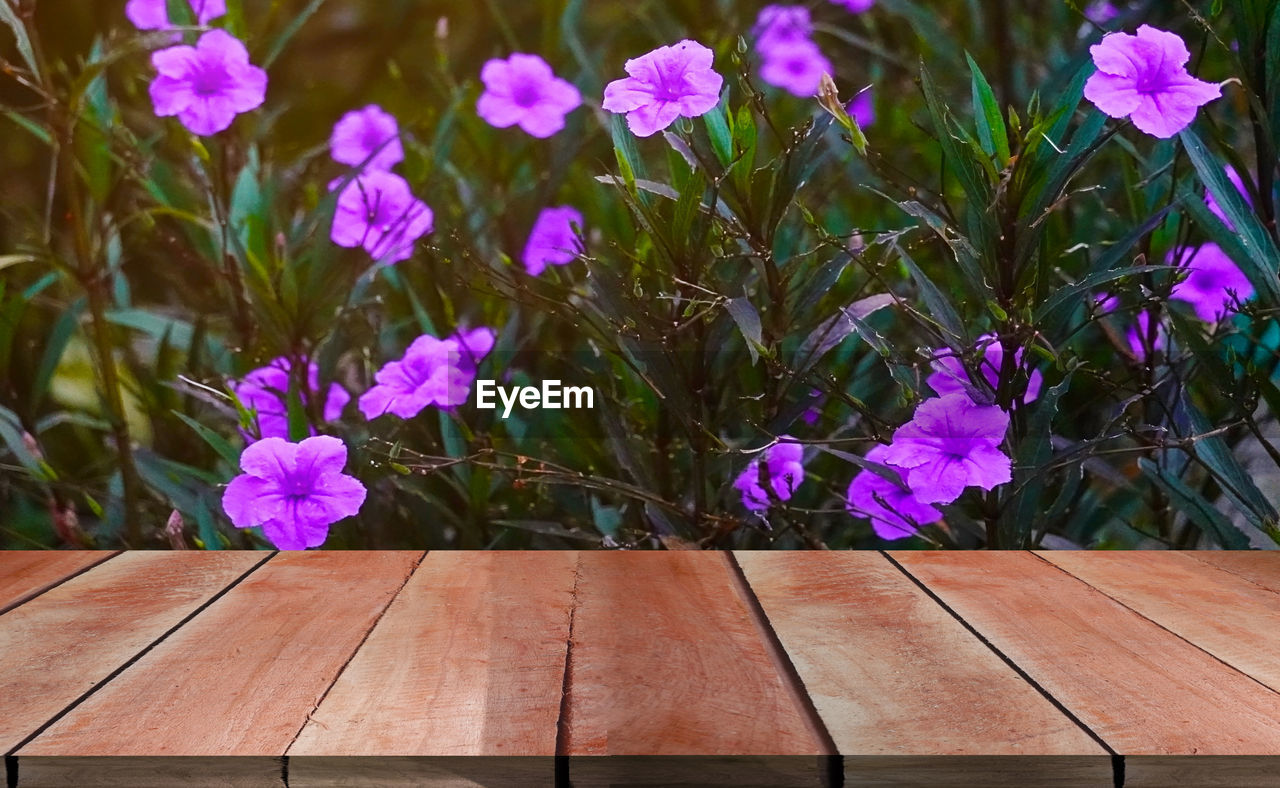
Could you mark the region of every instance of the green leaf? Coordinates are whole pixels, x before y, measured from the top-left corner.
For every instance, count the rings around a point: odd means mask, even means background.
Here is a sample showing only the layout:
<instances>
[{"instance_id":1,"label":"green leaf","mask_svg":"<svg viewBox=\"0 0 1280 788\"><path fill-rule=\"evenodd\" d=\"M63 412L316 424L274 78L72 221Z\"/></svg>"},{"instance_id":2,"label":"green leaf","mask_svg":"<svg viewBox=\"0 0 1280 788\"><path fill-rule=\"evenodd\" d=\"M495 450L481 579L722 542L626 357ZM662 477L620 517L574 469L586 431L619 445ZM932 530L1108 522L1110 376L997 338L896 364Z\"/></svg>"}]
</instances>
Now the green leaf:
<instances>
[{"instance_id":1,"label":"green leaf","mask_svg":"<svg viewBox=\"0 0 1280 788\"><path fill-rule=\"evenodd\" d=\"M1008 134L997 100L991 87L972 57L967 52L965 56L971 71L971 86L979 140L987 156L996 156L1000 167L1006 166L1010 158Z\"/></svg>"},{"instance_id":2,"label":"green leaf","mask_svg":"<svg viewBox=\"0 0 1280 788\"><path fill-rule=\"evenodd\" d=\"M636 179L646 177L647 172L636 146L635 138L628 127L623 115L614 114L611 119L610 130L613 142L615 157L619 166L623 181L627 188L634 193Z\"/></svg>"},{"instance_id":3,"label":"green leaf","mask_svg":"<svg viewBox=\"0 0 1280 788\"><path fill-rule=\"evenodd\" d=\"M37 82L42 81L42 76L27 32L14 7L14 0L0 0L0 21L10 27L15 37L17 48L27 66L34 76Z\"/></svg>"},{"instance_id":4,"label":"green leaf","mask_svg":"<svg viewBox=\"0 0 1280 788\"><path fill-rule=\"evenodd\" d=\"M290 21L276 38L272 42L260 66L265 69L269 69L274 62L282 53L292 39L312 16L317 13L326 0L312 0L302 11L294 15Z\"/></svg>"},{"instance_id":5,"label":"green leaf","mask_svg":"<svg viewBox=\"0 0 1280 788\"><path fill-rule=\"evenodd\" d=\"M761 319L753 304L747 298L735 298L728 301L724 306L737 325L746 343L751 356L753 365L758 362L759 354L758 348L763 347L763 340Z\"/></svg>"},{"instance_id":6,"label":"green leaf","mask_svg":"<svg viewBox=\"0 0 1280 788\"><path fill-rule=\"evenodd\" d=\"M1032 468L1030 480L1018 489L1016 501L1004 507L1000 525L1003 544L1008 548L1024 548L1030 545L1032 531L1042 522L1040 518L1044 513L1042 495L1047 481L1042 470L1052 458L1052 425L1059 412L1059 402L1068 391L1074 371L1069 371L1060 383L1046 390L1036 403L1027 427L1026 436L1017 450L1016 469Z\"/></svg>"},{"instance_id":7,"label":"green leaf","mask_svg":"<svg viewBox=\"0 0 1280 788\"><path fill-rule=\"evenodd\" d=\"M1265 274L1263 278L1270 291L1273 302L1280 299L1280 286L1276 285L1277 276L1280 272L1280 249L1227 176L1224 164L1211 153L1194 131L1188 128L1181 132L1179 136L1198 174L1221 208L1227 219L1234 227L1244 251L1257 270Z\"/></svg>"},{"instance_id":8,"label":"green leaf","mask_svg":"<svg viewBox=\"0 0 1280 788\"><path fill-rule=\"evenodd\" d=\"M42 481L49 481L50 477L46 470L47 466L34 454L29 449L23 439L25 431L18 415L0 405L0 440L17 459L20 464L36 479Z\"/></svg>"},{"instance_id":9,"label":"green leaf","mask_svg":"<svg viewBox=\"0 0 1280 788\"><path fill-rule=\"evenodd\" d=\"M290 376L289 390L286 396L289 442L300 442L310 437L311 433L310 423L302 400L299 382L295 376Z\"/></svg>"},{"instance_id":10,"label":"green leaf","mask_svg":"<svg viewBox=\"0 0 1280 788\"><path fill-rule=\"evenodd\" d=\"M72 304L56 322L52 331L46 340L45 348L32 383L31 394L32 409L38 409L48 391L52 379L67 347L75 332L86 303L82 297Z\"/></svg>"},{"instance_id":11,"label":"green leaf","mask_svg":"<svg viewBox=\"0 0 1280 788\"><path fill-rule=\"evenodd\" d=\"M950 342L964 339L966 334L962 320L950 301L926 274L919 267L900 245L895 247L901 261L906 268L919 289L921 296L930 314L950 336L945 338Z\"/></svg>"},{"instance_id":12,"label":"green leaf","mask_svg":"<svg viewBox=\"0 0 1280 788\"><path fill-rule=\"evenodd\" d=\"M1250 549L1248 537L1219 510L1175 476L1165 471L1148 458L1139 458L1140 471L1164 492L1178 510L1184 514L1207 535L1213 537L1222 549L1241 550Z\"/></svg>"},{"instance_id":13,"label":"green leaf","mask_svg":"<svg viewBox=\"0 0 1280 788\"><path fill-rule=\"evenodd\" d=\"M975 206L984 207L990 202L990 190L980 176L971 156L962 151L951 131L950 114L939 93L927 69L921 67L921 83L931 121L945 157L947 167L959 181L970 202Z\"/></svg>"},{"instance_id":14,"label":"green leaf","mask_svg":"<svg viewBox=\"0 0 1280 788\"><path fill-rule=\"evenodd\" d=\"M728 166L733 158L733 148L732 135L726 113L731 111L728 106L727 88L718 106L703 116L704 121L712 147L722 166Z\"/></svg>"},{"instance_id":15,"label":"green leaf","mask_svg":"<svg viewBox=\"0 0 1280 788\"><path fill-rule=\"evenodd\" d=\"M190 427L213 449L234 468L239 466L240 454L226 439L213 430L190 417L175 410L173 414Z\"/></svg>"},{"instance_id":16,"label":"green leaf","mask_svg":"<svg viewBox=\"0 0 1280 788\"><path fill-rule=\"evenodd\" d=\"M865 319L876 312L893 304L895 299L890 294L879 294L862 299L846 307L841 308L840 312L824 322L805 339L796 353L796 378L801 377L809 370L824 356L850 335L856 332L861 334Z\"/></svg>"}]
</instances>

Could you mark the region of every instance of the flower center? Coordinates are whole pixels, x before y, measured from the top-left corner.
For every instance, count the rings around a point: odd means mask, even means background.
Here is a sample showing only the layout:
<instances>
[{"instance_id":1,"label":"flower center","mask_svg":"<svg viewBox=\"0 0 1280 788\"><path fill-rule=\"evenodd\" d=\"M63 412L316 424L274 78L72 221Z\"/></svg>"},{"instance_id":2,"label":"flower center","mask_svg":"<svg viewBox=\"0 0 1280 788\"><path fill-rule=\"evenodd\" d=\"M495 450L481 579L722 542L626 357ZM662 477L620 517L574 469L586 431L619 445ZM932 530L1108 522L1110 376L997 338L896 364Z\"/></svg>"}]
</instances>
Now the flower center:
<instances>
[{"instance_id":1,"label":"flower center","mask_svg":"<svg viewBox=\"0 0 1280 788\"><path fill-rule=\"evenodd\" d=\"M655 70L658 77L658 84L654 93L655 97L661 101L678 101L687 94L687 85L684 68L681 64L674 62L667 62L659 65Z\"/></svg>"},{"instance_id":2,"label":"flower center","mask_svg":"<svg viewBox=\"0 0 1280 788\"><path fill-rule=\"evenodd\" d=\"M379 150L385 142L384 138L379 129L372 127L368 127L363 136L363 147L370 153Z\"/></svg>"},{"instance_id":3,"label":"flower center","mask_svg":"<svg viewBox=\"0 0 1280 788\"><path fill-rule=\"evenodd\" d=\"M539 87L533 82L526 81L520 84L516 85L513 91L512 98L516 105L527 109L536 105L539 101L541 97Z\"/></svg>"},{"instance_id":4,"label":"flower center","mask_svg":"<svg viewBox=\"0 0 1280 788\"><path fill-rule=\"evenodd\" d=\"M192 90L198 97L209 98L223 94L227 88L228 78L226 70L221 63L207 63L196 69L192 79Z\"/></svg>"}]
</instances>

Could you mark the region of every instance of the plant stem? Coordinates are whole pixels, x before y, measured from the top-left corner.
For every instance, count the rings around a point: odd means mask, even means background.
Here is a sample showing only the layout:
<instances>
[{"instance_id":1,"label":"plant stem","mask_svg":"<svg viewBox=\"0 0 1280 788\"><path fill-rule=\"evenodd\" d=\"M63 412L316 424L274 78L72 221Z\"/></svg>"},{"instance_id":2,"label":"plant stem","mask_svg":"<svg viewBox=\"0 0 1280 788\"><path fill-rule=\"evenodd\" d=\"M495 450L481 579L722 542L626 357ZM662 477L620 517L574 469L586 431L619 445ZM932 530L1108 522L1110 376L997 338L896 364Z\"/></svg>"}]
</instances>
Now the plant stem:
<instances>
[{"instance_id":1,"label":"plant stem","mask_svg":"<svg viewBox=\"0 0 1280 788\"><path fill-rule=\"evenodd\" d=\"M49 101L49 124L55 140L54 160L55 182L61 184L74 247L76 280L86 292L90 313L90 331L108 418L116 447L122 483L126 546L139 547L142 542L142 485L137 470L110 330L106 314L109 304L108 284L110 272L104 260L96 253L84 212L74 150L76 119L70 108L54 100L57 90L34 23L34 4L22 7L22 16L44 81L43 88Z\"/></svg>"}]
</instances>

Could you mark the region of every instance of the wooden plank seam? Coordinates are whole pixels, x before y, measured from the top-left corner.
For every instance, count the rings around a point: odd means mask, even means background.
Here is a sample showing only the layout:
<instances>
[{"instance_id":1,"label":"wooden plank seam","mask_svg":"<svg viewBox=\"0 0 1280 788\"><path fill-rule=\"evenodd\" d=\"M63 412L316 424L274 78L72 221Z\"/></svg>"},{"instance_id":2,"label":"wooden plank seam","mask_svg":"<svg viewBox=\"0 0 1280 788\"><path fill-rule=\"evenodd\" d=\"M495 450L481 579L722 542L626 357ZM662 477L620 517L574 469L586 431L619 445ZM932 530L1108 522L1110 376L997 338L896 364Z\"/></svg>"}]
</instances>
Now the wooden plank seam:
<instances>
[{"instance_id":1,"label":"wooden plank seam","mask_svg":"<svg viewBox=\"0 0 1280 788\"><path fill-rule=\"evenodd\" d=\"M270 560L277 552L264 552L264 557L216 593L161 635L78 697L68 705L40 726L4 755L8 788L17 788L20 764L14 755L79 706L95 693L107 685L171 636L200 615L210 606L222 598ZM102 566L101 562L93 566Z\"/></svg>"},{"instance_id":2,"label":"wooden plank seam","mask_svg":"<svg viewBox=\"0 0 1280 788\"><path fill-rule=\"evenodd\" d=\"M56 581L22 596L5 605L0 607L0 615L7 613L26 603L31 601L46 593L55 589L67 582L99 566L120 554L121 551L103 551L107 553L102 559L77 569Z\"/></svg>"},{"instance_id":3,"label":"wooden plank seam","mask_svg":"<svg viewBox=\"0 0 1280 788\"><path fill-rule=\"evenodd\" d=\"M819 757L825 786L836 788L843 785L844 779L843 759L802 678L773 627L764 608L752 587L736 557L732 552L725 552L724 557L735 590L743 601L756 625L767 651L772 659L785 687L789 690L793 700L803 713L811 733L822 749L822 753Z\"/></svg>"},{"instance_id":4,"label":"wooden plank seam","mask_svg":"<svg viewBox=\"0 0 1280 788\"><path fill-rule=\"evenodd\" d=\"M582 557L578 554L574 567L574 578L570 597L569 618L566 639L563 677L562 681L560 706L557 721L554 761L554 788L572 788L570 777L570 759L567 740L572 710L570 699L570 690L572 683L574 626L579 602L579 587L582 571Z\"/></svg>"},{"instance_id":5,"label":"wooden plank seam","mask_svg":"<svg viewBox=\"0 0 1280 788\"><path fill-rule=\"evenodd\" d=\"M1115 750L1098 734L1080 718L1036 681L1030 675L952 608L937 594L886 551L879 551L887 560L993 653L1003 661L1025 681L1104 749L1111 756L1114 787L1121 788L1124 784L1124 757Z\"/></svg>"},{"instance_id":6,"label":"wooden plank seam","mask_svg":"<svg viewBox=\"0 0 1280 788\"><path fill-rule=\"evenodd\" d=\"M1280 695L1278 691L1257 678L1226 661L1206 648L1170 629L1163 624L1129 605L1104 589L1094 585L1037 554L1032 552L1037 559L1058 571L1096 591L1135 615L1149 622L1171 636L1189 645L1208 656L1232 672L1240 675L1259 686L1270 695Z\"/></svg>"},{"instance_id":7,"label":"wooden plank seam","mask_svg":"<svg viewBox=\"0 0 1280 788\"><path fill-rule=\"evenodd\" d=\"M1241 567L1238 562L1242 558L1250 560L1255 553L1263 554L1269 551L1210 551L1207 556L1204 551L1188 551L1183 553L1197 562L1246 581L1257 587L1273 594L1280 595L1280 585L1271 585L1258 579L1257 575L1246 571L1240 571ZM1275 579L1280 584L1280 576Z\"/></svg>"},{"instance_id":8,"label":"wooden plank seam","mask_svg":"<svg viewBox=\"0 0 1280 788\"><path fill-rule=\"evenodd\" d=\"M281 758L281 775L283 783L287 788L289 784L289 751L325 699L354 659L364 646L368 639L409 581L420 568L429 551L422 551L412 571L408 573L387 604L378 614L359 642L336 673L329 685L315 702L289 743L284 749Z\"/></svg>"}]
</instances>

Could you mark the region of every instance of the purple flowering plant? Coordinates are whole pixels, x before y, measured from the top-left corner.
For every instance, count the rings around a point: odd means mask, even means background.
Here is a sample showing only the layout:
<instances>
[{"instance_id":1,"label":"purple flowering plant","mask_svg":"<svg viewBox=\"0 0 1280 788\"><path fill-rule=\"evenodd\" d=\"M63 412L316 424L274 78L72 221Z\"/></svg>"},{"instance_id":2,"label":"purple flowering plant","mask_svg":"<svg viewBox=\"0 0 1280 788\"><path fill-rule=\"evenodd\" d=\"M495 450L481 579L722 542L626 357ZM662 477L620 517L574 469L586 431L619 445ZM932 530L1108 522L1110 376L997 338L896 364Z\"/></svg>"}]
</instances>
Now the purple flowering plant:
<instances>
[{"instance_id":1,"label":"purple flowering plant","mask_svg":"<svg viewBox=\"0 0 1280 788\"><path fill-rule=\"evenodd\" d=\"M361 109L348 112L334 125L330 140L330 152L334 161L354 167L364 167L371 170L390 170L404 159L404 151L399 135L399 127L396 118L375 105L370 105Z\"/></svg>"},{"instance_id":2,"label":"purple flowering plant","mask_svg":"<svg viewBox=\"0 0 1280 788\"><path fill-rule=\"evenodd\" d=\"M406 14L386 4L282 0L265 13L222 0L96 2L71 26L23 1L0 36L0 342L0 546L267 548L802 548L1273 547L1280 542L1280 264L1280 21L1259 17L1257 3L1058 3L982 16L961 0L931 2L928 15L866 0L702 4L696 11L674 2L467 5L421 0Z\"/></svg>"},{"instance_id":3,"label":"purple flowering plant","mask_svg":"<svg viewBox=\"0 0 1280 788\"><path fill-rule=\"evenodd\" d=\"M555 75L550 65L539 55L516 53L505 59L493 59L484 64L480 76L485 89L476 106L477 113L488 123L498 128L505 128L515 125L531 136L538 138L550 137L564 128L566 115L579 107L582 102L581 94L571 83Z\"/></svg>"},{"instance_id":4,"label":"purple flowering plant","mask_svg":"<svg viewBox=\"0 0 1280 788\"><path fill-rule=\"evenodd\" d=\"M223 30L212 30L201 35L195 46L179 45L155 52L150 59L157 74L150 86L150 93L156 116L176 116L191 133L206 136L226 131L238 115L257 109L265 100L268 77L264 70L250 63L248 51L242 42Z\"/></svg>"}]
</instances>

